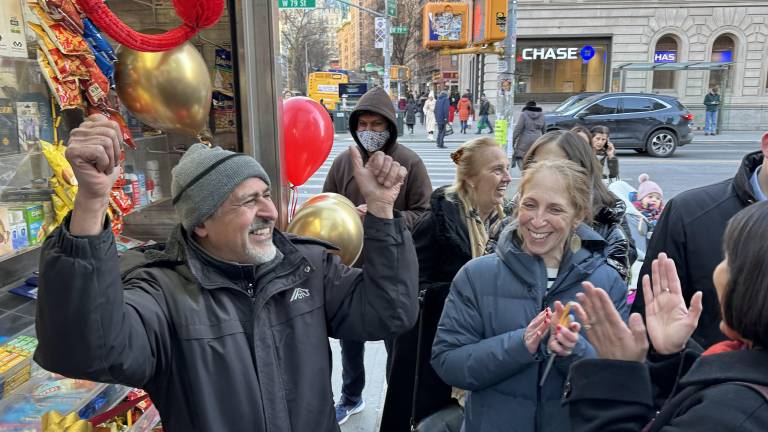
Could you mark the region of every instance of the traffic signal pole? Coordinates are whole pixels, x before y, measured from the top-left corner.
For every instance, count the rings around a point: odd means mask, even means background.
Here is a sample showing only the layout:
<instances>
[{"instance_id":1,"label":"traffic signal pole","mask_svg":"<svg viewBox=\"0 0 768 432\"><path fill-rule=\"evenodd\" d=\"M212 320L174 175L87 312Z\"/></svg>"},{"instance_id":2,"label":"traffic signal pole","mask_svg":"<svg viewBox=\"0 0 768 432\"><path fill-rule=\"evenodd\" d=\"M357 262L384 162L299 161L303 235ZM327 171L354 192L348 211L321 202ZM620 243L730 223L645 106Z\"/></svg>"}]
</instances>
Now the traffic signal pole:
<instances>
[{"instance_id":1,"label":"traffic signal pole","mask_svg":"<svg viewBox=\"0 0 768 432\"><path fill-rule=\"evenodd\" d=\"M362 11L375 16L376 17L381 17L385 18L385 27L384 50L383 54L384 58L384 69L382 78L385 90L390 95L390 80L391 50L390 37L391 19L387 12L387 3L385 0L385 9L383 13L364 7L352 2L351 0L335 0L341 3L354 7Z\"/></svg>"},{"instance_id":2,"label":"traffic signal pole","mask_svg":"<svg viewBox=\"0 0 768 432\"><path fill-rule=\"evenodd\" d=\"M513 158L513 144L512 140L514 127L513 126L514 119L513 114L514 102L516 59L517 15L517 0L508 0L507 27L506 35L504 42L503 56L500 58L498 76L498 95L500 103L500 107L499 111L501 115L506 122L507 128L506 138L507 150L507 155L511 162Z\"/></svg>"}]
</instances>

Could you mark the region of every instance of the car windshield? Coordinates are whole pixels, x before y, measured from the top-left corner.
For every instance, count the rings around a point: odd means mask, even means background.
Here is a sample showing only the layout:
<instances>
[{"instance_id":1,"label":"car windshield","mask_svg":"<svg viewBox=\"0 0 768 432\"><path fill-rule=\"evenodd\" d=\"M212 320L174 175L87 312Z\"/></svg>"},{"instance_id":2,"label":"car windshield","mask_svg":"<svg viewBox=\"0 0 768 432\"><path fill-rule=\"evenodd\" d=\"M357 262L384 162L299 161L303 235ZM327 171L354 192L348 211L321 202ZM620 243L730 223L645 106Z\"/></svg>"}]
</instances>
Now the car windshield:
<instances>
[{"instance_id":1,"label":"car windshield","mask_svg":"<svg viewBox=\"0 0 768 432\"><path fill-rule=\"evenodd\" d=\"M584 98L580 95L575 95L570 97L563 102L557 107L553 110L553 112L560 113L564 112L575 103Z\"/></svg>"},{"instance_id":2,"label":"car windshield","mask_svg":"<svg viewBox=\"0 0 768 432\"><path fill-rule=\"evenodd\" d=\"M582 99L574 103L569 107L568 107L563 111L559 113L562 114L571 115L576 113L585 107L599 99L601 97L598 95L595 95Z\"/></svg>"}]
</instances>

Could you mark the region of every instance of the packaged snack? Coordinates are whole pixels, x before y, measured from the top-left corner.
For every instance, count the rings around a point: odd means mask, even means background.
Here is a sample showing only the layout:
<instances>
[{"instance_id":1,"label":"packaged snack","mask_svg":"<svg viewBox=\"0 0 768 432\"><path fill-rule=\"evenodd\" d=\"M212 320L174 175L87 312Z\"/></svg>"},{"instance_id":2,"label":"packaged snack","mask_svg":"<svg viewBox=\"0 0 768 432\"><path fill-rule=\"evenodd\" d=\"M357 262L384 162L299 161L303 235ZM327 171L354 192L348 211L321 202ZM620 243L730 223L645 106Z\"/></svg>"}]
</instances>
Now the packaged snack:
<instances>
[{"instance_id":1,"label":"packaged snack","mask_svg":"<svg viewBox=\"0 0 768 432\"><path fill-rule=\"evenodd\" d=\"M27 225L24 219L24 209L12 207L7 210L9 222L9 227L12 245L14 251L19 251L29 246L28 242Z\"/></svg>"},{"instance_id":2,"label":"packaged snack","mask_svg":"<svg viewBox=\"0 0 768 432\"><path fill-rule=\"evenodd\" d=\"M136 145L133 139L133 135L120 112L110 107L95 107L92 106L88 108L88 115L101 114L114 121L117 122L120 127L122 141L132 149L137 149ZM121 160L124 160L124 152L121 155Z\"/></svg>"},{"instance_id":3,"label":"packaged snack","mask_svg":"<svg viewBox=\"0 0 768 432\"><path fill-rule=\"evenodd\" d=\"M72 55L85 54L90 55L90 49L81 35L71 30L64 24L53 20L39 4L35 3L29 3L28 6L38 20L38 22L49 36L51 40L63 54Z\"/></svg>"},{"instance_id":4,"label":"packaged snack","mask_svg":"<svg viewBox=\"0 0 768 432\"><path fill-rule=\"evenodd\" d=\"M8 212L8 208L0 207L0 256L12 253L14 252L13 245L11 240L10 221Z\"/></svg>"},{"instance_id":5,"label":"packaged snack","mask_svg":"<svg viewBox=\"0 0 768 432\"><path fill-rule=\"evenodd\" d=\"M107 97L110 89L110 85L108 79L104 75L94 60L88 56L80 55L78 58L80 62L85 68L87 75L87 79L80 80L80 84L85 92L88 99L92 105L99 106L106 106L107 102Z\"/></svg>"},{"instance_id":6,"label":"packaged snack","mask_svg":"<svg viewBox=\"0 0 768 432\"><path fill-rule=\"evenodd\" d=\"M55 176L61 184L73 186L77 186L77 181L70 165L65 156L66 147L62 145L53 145L45 141L41 141L41 145L42 151L53 171Z\"/></svg>"},{"instance_id":7,"label":"packaged snack","mask_svg":"<svg viewBox=\"0 0 768 432\"><path fill-rule=\"evenodd\" d=\"M110 86L114 86L114 81L115 63L117 59L116 55L110 44L104 38L101 33L86 17L83 21L83 36L93 53L96 63L109 82Z\"/></svg>"},{"instance_id":8,"label":"packaged snack","mask_svg":"<svg viewBox=\"0 0 768 432\"><path fill-rule=\"evenodd\" d=\"M112 189L110 193L110 203L116 212L116 214L121 216L130 213L133 209L134 205L131 199L125 192L123 186L119 186L115 185Z\"/></svg>"},{"instance_id":9,"label":"packaged snack","mask_svg":"<svg viewBox=\"0 0 768 432\"><path fill-rule=\"evenodd\" d=\"M69 65L61 52L51 40L49 36L45 32L42 26L28 21L27 26L37 35L37 42L39 47L48 60L54 71L58 79L62 80L66 79L70 74Z\"/></svg>"},{"instance_id":10,"label":"packaged snack","mask_svg":"<svg viewBox=\"0 0 768 432\"><path fill-rule=\"evenodd\" d=\"M68 213L72 208L66 205L64 201L57 195L52 195L51 199L54 212L56 225L60 225Z\"/></svg>"},{"instance_id":11,"label":"packaged snack","mask_svg":"<svg viewBox=\"0 0 768 432\"><path fill-rule=\"evenodd\" d=\"M38 58L37 59L44 77L51 91L54 95L57 103L62 110L76 108L81 108L83 101L78 82L76 79L61 81L56 74L44 53L38 48L37 52Z\"/></svg>"},{"instance_id":12,"label":"packaged snack","mask_svg":"<svg viewBox=\"0 0 768 432\"><path fill-rule=\"evenodd\" d=\"M74 1L70 0L41 0L40 3L52 19L63 24L72 31L79 34L83 34L83 22L80 16L81 12Z\"/></svg>"},{"instance_id":13,"label":"packaged snack","mask_svg":"<svg viewBox=\"0 0 768 432\"><path fill-rule=\"evenodd\" d=\"M24 217L27 224L27 232L29 241L29 245L35 245L39 243L42 230L44 222L44 210L42 204L37 203L27 206L24 210Z\"/></svg>"}]
</instances>

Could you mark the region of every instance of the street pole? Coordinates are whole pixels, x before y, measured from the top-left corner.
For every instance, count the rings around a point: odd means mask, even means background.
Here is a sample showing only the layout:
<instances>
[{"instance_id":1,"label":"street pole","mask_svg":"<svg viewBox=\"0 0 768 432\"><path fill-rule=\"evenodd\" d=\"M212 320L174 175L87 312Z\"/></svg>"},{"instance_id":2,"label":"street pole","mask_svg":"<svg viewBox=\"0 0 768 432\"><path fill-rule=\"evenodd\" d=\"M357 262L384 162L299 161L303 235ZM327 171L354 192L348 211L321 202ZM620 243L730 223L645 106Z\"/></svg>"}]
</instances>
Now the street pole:
<instances>
[{"instance_id":1,"label":"street pole","mask_svg":"<svg viewBox=\"0 0 768 432\"><path fill-rule=\"evenodd\" d=\"M391 37L390 33L391 25L391 18L388 16L386 8L386 1L384 13L385 19L385 24L384 53L384 73L383 77L384 87L388 95L390 94L390 84L391 50L391 46L390 41Z\"/></svg>"},{"instance_id":2,"label":"street pole","mask_svg":"<svg viewBox=\"0 0 768 432\"><path fill-rule=\"evenodd\" d=\"M508 0L507 31L504 43L504 53L499 63L498 84L498 93L500 100L500 114L506 122L506 136L502 138L507 147L507 156L513 163L513 147L512 143L513 129L513 123L514 93L516 84L515 80L516 60L517 3L517 0Z\"/></svg>"},{"instance_id":3,"label":"street pole","mask_svg":"<svg viewBox=\"0 0 768 432\"><path fill-rule=\"evenodd\" d=\"M307 86L308 86L309 65L308 58L308 43L309 42L305 41L305 81L307 82ZM309 89L307 88L307 96L309 93Z\"/></svg>"}]
</instances>

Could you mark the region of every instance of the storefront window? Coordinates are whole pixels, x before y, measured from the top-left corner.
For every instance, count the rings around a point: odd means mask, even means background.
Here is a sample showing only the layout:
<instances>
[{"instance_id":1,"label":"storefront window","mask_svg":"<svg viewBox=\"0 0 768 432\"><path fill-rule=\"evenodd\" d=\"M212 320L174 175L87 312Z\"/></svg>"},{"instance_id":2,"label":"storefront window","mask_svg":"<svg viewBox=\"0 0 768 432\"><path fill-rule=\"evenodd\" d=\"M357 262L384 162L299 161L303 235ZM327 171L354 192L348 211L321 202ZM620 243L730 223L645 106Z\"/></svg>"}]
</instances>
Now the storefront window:
<instances>
[{"instance_id":1,"label":"storefront window","mask_svg":"<svg viewBox=\"0 0 768 432\"><path fill-rule=\"evenodd\" d=\"M735 36L728 34L723 34L716 39L712 47L711 62L736 62L736 47ZM727 88L732 88L734 78L733 67L727 70L714 70L710 72L709 86L722 86L725 81Z\"/></svg>"},{"instance_id":2,"label":"storefront window","mask_svg":"<svg viewBox=\"0 0 768 432\"><path fill-rule=\"evenodd\" d=\"M677 40L670 36L664 36L658 40L655 49L653 62L657 64L670 63L676 63L678 54L678 44ZM653 90L670 90L676 88L676 71L653 71Z\"/></svg>"},{"instance_id":3,"label":"storefront window","mask_svg":"<svg viewBox=\"0 0 768 432\"><path fill-rule=\"evenodd\" d=\"M563 95L587 92L601 92L607 89L610 41L605 39L556 39L536 40L530 39L518 41L517 57L518 92L528 94L557 94L561 100Z\"/></svg>"}]
</instances>

